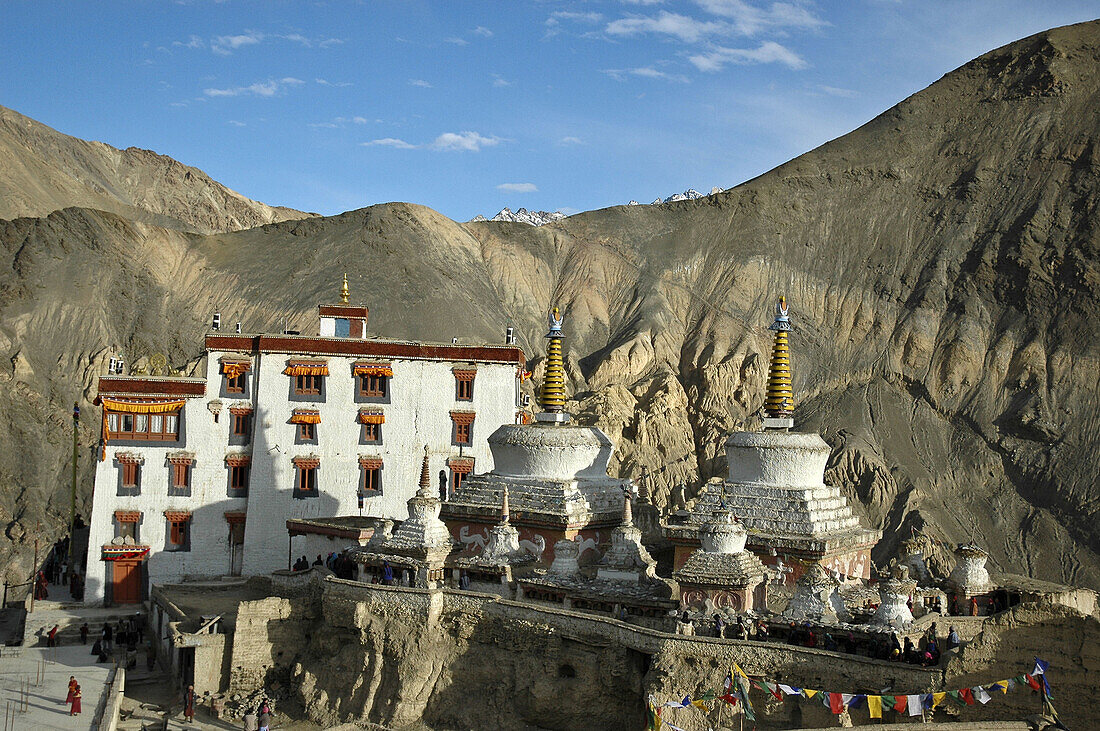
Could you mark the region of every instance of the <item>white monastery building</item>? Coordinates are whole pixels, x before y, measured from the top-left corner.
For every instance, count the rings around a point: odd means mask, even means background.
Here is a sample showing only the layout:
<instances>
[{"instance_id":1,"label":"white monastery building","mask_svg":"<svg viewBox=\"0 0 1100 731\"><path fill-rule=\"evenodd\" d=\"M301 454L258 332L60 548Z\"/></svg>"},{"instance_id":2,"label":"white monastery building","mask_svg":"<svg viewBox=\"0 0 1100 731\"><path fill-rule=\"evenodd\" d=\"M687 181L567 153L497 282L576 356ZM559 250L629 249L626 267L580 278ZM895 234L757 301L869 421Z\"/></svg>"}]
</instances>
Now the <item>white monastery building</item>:
<instances>
[{"instance_id":1,"label":"white monastery building","mask_svg":"<svg viewBox=\"0 0 1100 731\"><path fill-rule=\"evenodd\" d=\"M493 464L486 440L500 425L516 423L525 355L515 344L477 346L434 344L366 337L367 308L347 304L345 281L344 304L319 307L319 336L207 333L206 378L108 375L100 378L97 402L103 409L103 445L96 473L87 562L86 602L121 604L145 600L151 584L177 581L186 576L257 575L288 567L288 520L357 515L402 519L417 485L426 444L432 473L439 474L441 492L455 489L467 473L491 471Z\"/></svg>"}]
</instances>

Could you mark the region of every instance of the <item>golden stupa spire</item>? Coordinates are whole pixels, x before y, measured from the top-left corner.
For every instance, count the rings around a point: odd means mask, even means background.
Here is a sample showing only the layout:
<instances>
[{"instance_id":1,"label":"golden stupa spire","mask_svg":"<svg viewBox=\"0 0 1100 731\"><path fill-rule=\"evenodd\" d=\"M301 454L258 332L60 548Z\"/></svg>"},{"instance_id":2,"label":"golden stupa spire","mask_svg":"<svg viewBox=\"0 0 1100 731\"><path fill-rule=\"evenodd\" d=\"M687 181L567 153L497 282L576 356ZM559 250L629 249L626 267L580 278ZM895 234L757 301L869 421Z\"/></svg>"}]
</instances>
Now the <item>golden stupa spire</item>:
<instances>
[{"instance_id":1,"label":"golden stupa spire","mask_svg":"<svg viewBox=\"0 0 1100 731\"><path fill-rule=\"evenodd\" d=\"M431 497L431 485L429 467L429 449L427 443L424 446L424 453L420 477L418 495L425 497Z\"/></svg>"},{"instance_id":2,"label":"golden stupa spire","mask_svg":"<svg viewBox=\"0 0 1100 731\"><path fill-rule=\"evenodd\" d=\"M549 330L546 337L549 341L547 349L547 358L543 382L540 397L540 405L545 414L563 414L565 404L565 373L562 352L562 342L563 338L562 325L563 320L558 307L554 306L548 313ZM547 419L553 422L557 419Z\"/></svg>"},{"instance_id":3,"label":"golden stupa spire","mask_svg":"<svg viewBox=\"0 0 1100 731\"><path fill-rule=\"evenodd\" d=\"M343 276L343 281L340 294L341 303L345 305L349 304L349 299L350 295L347 276L345 272Z\"/></svg>"},{"instance_id":4,"label":"golden stupa spire","mask_svg":"<svg viewBox=\"0 0 1100 731\"><path fill-rule=\"evenodd\" d=\"M793 425L792 419L794 404L790 365L790 356L788 344L788 333L791 329L785 297L780 297L776 307L776 317L769 329L775 332L771 361L769 369L764 409L767 416L771 419L783 420L786 424L774 424L774 426L788 427ZM772 426L765 421L765 427Z\"/></svg>"}]
</instances>

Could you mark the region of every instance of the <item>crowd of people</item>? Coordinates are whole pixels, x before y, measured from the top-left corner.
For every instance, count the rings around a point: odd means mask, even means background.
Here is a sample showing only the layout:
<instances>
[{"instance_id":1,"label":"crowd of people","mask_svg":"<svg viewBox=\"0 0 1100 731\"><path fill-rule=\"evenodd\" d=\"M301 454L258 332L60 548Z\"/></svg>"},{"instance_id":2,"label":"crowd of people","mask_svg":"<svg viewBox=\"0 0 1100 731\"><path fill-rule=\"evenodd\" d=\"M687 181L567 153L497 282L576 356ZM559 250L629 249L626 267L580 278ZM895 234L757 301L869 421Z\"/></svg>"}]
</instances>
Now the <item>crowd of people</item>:
<instances>
[{"instance_id":1,"label":"crowd of people","mask_svg":"<svg viewBox=\"0 0 1100 731\"><path fill-rule=\"evenodd\" d=\"M932 622L926 631L914 642L910 636L901 641L896 632L855 635L855 632L794 622L783 623L754 620L739 615L733 622L716 612L710 620L691 617L686 611L680 611L677 633L683 635L705 635L729 639L782 642L791 645L859 655L885 660L898 661L930 667L938 665L943 652L936 622ZM946 650L953 650L961 645L956 627L951 626L945 640Z\"/></svg>"},{"instance_id":2,"label":"crowd of people","mask_svg":"<svg viewBox=\"0 0 1100 731\"><path fill-rule=\"evenodd\" d=\"M342 554L331 552L326 560L320 553L311 564L304 554L292 564L292 571L305 571L315 566L323 566L332 571L339 579L356 580L357 565Z\"/></svg>"}]
</instances>

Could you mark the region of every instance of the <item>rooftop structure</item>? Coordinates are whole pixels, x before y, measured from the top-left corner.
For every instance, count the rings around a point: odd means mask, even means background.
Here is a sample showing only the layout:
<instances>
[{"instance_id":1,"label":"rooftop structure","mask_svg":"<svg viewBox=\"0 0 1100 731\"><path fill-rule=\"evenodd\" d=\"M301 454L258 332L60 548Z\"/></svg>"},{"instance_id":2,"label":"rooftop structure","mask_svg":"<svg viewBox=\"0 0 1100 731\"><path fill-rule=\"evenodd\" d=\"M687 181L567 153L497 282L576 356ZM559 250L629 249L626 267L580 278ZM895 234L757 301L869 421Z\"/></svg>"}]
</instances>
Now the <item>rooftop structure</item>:
<instances>
[{"instance_id":1,"label":"rooftop structure","mask_svg":"<svg viewBox=\"0 0 1100 731\"><path fill-rule=\"evenodd\" d=\"M733 432L726 443L728 473L726 481L708 484L701 493L686 524L667 526L666 534L676 547L675 566L682 567L699 544L699 530L723 506L740 516L748 533L747 546L767 564L774 565L781 561L795 569L786 574L786 582L793 585L806 567L818 562L846 577L870 578L870 549L879 539L882 532L863 528L839 488L824 484L824 472L831 449L819 435L788 431L794 424L787 334L791 327L785 299L780 298L772 328L776 334L766 396L764 432Z\"/></svg>"},{"instance_id":2,"label":"rooftop structure","mask_svg":"<svg viewBox=\"0 0 1100 731\"><path fill-rule=\"evenodd\" d=\"M526 362L523 352L514 345L438 344L381 338L367 335L368 308L351 304L346 287L341 287L340 304L318 306L318 335L224 333L216 327L206 335L206 378L111 374L100 378L97 403L103 408L102 439L91 520L86 592L87 602L131 603L148 599L150 583L176 582L185 576L258 575L287 567L289 527L291 559L364 543L370 534L361 529L326 534L308 522L330 516L401 519L416 487L424 443L430 446L429 473L440 476L443 493L475 469L490 470L494 460L486 439L497 427L517 421L520 374Z\"/></svg>"},{"instance_id":3,"label":"rooftop structure","mask_svg":"<svg viewBox=\"0 0 1100 731\"><path fill-rule=\"evenodd\" d=\"M740 520L727 509L719 508L699 529L701 548L693 553L673 575L680 586L682 608L709 611L726 609L738 612L764 608L766 604L766 571L760 560L745 549L747 533Z\"/></svg>"}]
</instances>

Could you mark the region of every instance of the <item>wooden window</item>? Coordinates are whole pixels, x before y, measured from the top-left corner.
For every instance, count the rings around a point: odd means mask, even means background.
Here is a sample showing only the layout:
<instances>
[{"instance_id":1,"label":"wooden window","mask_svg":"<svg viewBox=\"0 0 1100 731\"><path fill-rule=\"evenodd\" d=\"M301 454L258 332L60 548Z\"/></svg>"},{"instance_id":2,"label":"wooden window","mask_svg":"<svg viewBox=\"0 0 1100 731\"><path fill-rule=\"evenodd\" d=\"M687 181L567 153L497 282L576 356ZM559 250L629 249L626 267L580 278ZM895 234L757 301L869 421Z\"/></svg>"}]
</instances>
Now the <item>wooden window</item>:
<instances>
[{"instance_id":1,"label":"wooden window","mask_svg":"<svg viewBox=\"0 0 1100 731\"><path fill-rule=\"evenodd\" d=\"M307 466L298 466L298 479L299 491L306 493L311 493L317 491L317 467Z\"/></svg>"},{"instance_id":2,"label":"wooden window","mask_svg":"<svg viewBox=\"0 0 1100 731\"><path fill-rule=\"evenodd\" d=\"M243 394L245 389L245 382L246 374L242 372L237 374L234 376L226 375L225 380L225 391L229 394Z\"/></svg>"},{"instance_id":3,"label":"wooden window","mask_svg":"<svg viewBox=\"0 0 1100 731\"><path fill-rule=\"evenodd\" d=\"M456 493L460 490L466 473L460 472L452 471L451 486L452 493Z\"/></svg>"},{"instance_id":4,"label":"wooden window","mask_svg":"<svg viewBox=\"0 0 1100 731\"><path fill-rule=\"evenodd\" d=\"M228 524L229 528L229 543L234 546L243 545L244 541L245 526L245 522L231 522Z\"/></svg>"},{"instance_id":5,"label":"wooden window","mask_svg":"<svg viewBox=\"0 0 1100 731\"><path fill-rule=\"evenodd\" d=\"M314 441L316 438L316 425L312 423L298 423L298 439L301 441Z\"/></svg>"},{"instance_id":6,"label":"wooden window","mask_svg":"<svg viewBox=\"0 0 1100 731\"><path fill-rule=\"evenodd\" d=\"M361 469L360 492L360 496L376 496L382 494L381 472L382 466L381 459L373 460L360 459L360 465Z\"/></svg>"},{"instance_id":7,"label":"wooden window","mask_svg":"<svg viewBox=\"0 0 1100 731\"><path fill-rule=\"evenodd\" d=\"M108 413L108 430L111 439L124 440L178 441L179 412L155 414Z\"/></svg>"},{"instance_id":8,"label":"wooden window","mask_svg":"<svg viewBox=\"0 0 1100 731\"><path fill-rule=\"evenodd\" d=\"M249 482L250 470L250 465L246 463L229 466L229 487L233 490L247 490Z\"/></svg>"},{"instance_id":9,"label":"wooden window","mask_svg":"<svg viewBox=\"0 0 1100 731\"><path fill-rule=\"evenodd\" d=\"M451 471L450 481L450 494L454 495L460 490L464 481L465 477L473 471L474 463L473 459L463 458L452 458L447 461Z\"/></svg>"},{"instance_id":10,"label":"wooden window","mask_svg":"<svg viewBox=\"0 0 1100 731\"><path fill-rule=\"evenodd\" d=\"M172 551L190 551L190 528L191 516L190 512L174 511L165 511L165 516L167 520L167 532L166 549Z\"/></svg>"},{"instance_id":11,"label":"wooden window","mask_svg":"<svg viewBox=\"0 0 1100 731\"><path fill-rule=\"evenodd\" d=\"M190 462L178 462L171 465L172 471L172 487L186 489L190 483L190 476L191 466Z\"/></svg>"},{"instance_id":12,"label":"wooden window","mask_svg":"<svg viewBox=\"0 0 1100 731\"><path fill-rule=\"evenodd\" d=\"M122 538L130 538L137 544L139 536L138 529L142 514L137 511L116 511L114 515L115 523L115 536Z\"/></svg>"},{"instance_id":13,"label":"wooden window","mask_svg":"<svg viewBox=\"0 0 1100 731\"><path fill-rule=\"evenodd\" d=\"M374 375L373 374L359 376L359 395L368 398L384 398L387 393L389 378L383 375Z\"/></svg>"},{"instance_id":14,"label":"wooden window","mask_svg":"<svg viewBox=\"0 0 1100 731\"><path fill-rule=\"evenodd\" d=\"M458 445L465 445L467 446L471 444L471 428L472 424L468 423L456 423L455 436L455 443Z\"/></svg>"},{"instance_id":15,"label":"wooden window","mask_svg":"<svg viewBox=\"0 0 1100 731\"><path fill-rule=\"evenodd\" d=\"M136 462L126 462L121 464L122 474L122 487L133 488L139 487L140 465Z\"/></svg>"},{"instance_id":16,"label":"wooden window","mask_svg":"<svg viewBox=\"0 0 1100 731\"><path fill-rule=\"evenodd\" d=\"M456 369L453 370L456 381L456 400L463 401L473 401L473 385L476 374L476 370L470 369Z\"/></svg>"},{"instance_id":17,"label":"wooden window","mask_svg":"<svg viewBox=\"0 0 1100 731\"><path fill-rule=\"evenodd\" d=\"M137 529L138 523L124 522L117 524L116 536L124 539L128 538L132 539L136 544L138 540Z\"/></svg>"},{"instance_id":18,"label":"wooden window","mask_svg":"<svg viewBox=\"0 0 1100 731\"><path fill-rule=\"evenodd\" d=\"M295 378L295 395L319 395L321 392L322 380L323 376L319 375L298 375L293 377Z\"/></svg>"},{"instance_id":19,"label":"wooden window","mask_svg":"<svg viewBox=\"0 0 1100 731\"><path fill-rule=\"evenodd\" d=\"M472 425L475 419L475 412L471 411L451 411L450 415L454 425L453 440L453 444L459 446L470 446L472 443Z\"/></svg>"},{"instance_id":20,"label":"wooden window","mask_svg":"<svg viewBox=\"0 0 1100 731\"><path fill-rule=\"evenodd\" d=\"M232 421L231 432L233 436L244 437L248 437L251 432L252 412L237 412L232 414Z\"/></svg>"},{"instance_id":21,"label":"wooden window","mask_svg":"<svg viewBox=\"0 0 1100 731\"><path fill-rule=\"evenodd\" d=\"M381 433L382 425L374 423L363 423L363 441L366 443L381 443Z\"/></svg>"}]
</instances>

